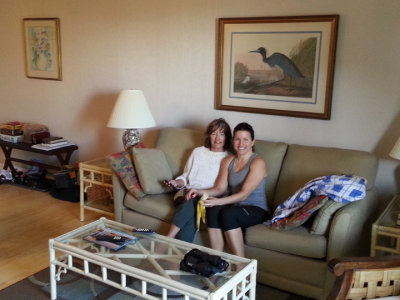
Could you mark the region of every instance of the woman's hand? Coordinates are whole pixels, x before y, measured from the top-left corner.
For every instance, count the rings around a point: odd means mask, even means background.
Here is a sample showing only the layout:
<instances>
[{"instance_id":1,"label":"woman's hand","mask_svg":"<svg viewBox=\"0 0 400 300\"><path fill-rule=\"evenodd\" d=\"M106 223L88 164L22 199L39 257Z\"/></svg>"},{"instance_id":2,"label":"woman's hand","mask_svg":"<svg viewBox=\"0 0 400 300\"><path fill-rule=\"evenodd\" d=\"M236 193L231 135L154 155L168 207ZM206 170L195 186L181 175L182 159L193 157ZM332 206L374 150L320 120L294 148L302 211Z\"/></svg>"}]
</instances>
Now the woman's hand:
<instances>
[{"instance_id":1,"label":"woman's hand","mask_svg":"<svg viewBox=\"0 0 400 300\"><path fill-rule=\"evenodd\" d=\"M165 180L164 179L163 184L173 190L177 190L182 188L184 186L184 182L183 181L179 179L180 180Z\"/></svg>"},{"instance_id":2,"label":"woman's hand","mask_svg":"<svg viewBox=\"0 0 400 300\"><path fill-rule=\"evenodd\" d=\"M175 190L177 189L176 182L175 180L165 180L161 183L163 183L163 185L171 189L171 190Z\"/></svg>"},{"instance_id":3,"label":"woman's hand","mask_svg":"<svg viewBox=\"0 0 400 300\"><path fill-rule=\"evenodd\" d=\"M219 205L218 202L219 198L211 197L209 197L200 204L204 206L207 208L207 207L211 207Z\"/></svg>"},{"instance_id":4,"label":"woman's hand","mask_svg":"<svg viewBox=\"0 0 400 300\"><path fill-rule=\"evenodd\" d=\"M186 195L185 199L188 200L197 196L198 194L199 196L199 191L193 188L189 190L186 194Z\"/></svg>"}]
</instances>

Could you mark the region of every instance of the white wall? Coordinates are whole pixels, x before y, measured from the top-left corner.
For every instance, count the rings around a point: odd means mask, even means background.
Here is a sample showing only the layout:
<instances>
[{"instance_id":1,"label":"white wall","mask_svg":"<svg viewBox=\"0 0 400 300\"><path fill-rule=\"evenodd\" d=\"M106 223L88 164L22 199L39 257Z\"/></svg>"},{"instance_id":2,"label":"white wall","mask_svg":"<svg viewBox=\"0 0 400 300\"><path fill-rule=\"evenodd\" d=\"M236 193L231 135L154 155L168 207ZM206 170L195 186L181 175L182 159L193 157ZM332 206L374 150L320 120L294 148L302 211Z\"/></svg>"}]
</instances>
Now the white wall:
<instances>
[{"instance_id":1,"label":"white wall","mask_svg":"<svg viewBox=\"0 0 400 300\"><path fill-rule=\"evenodd\" d=\"M143 90L159 126L180 126L202 129L214 117L224 117L232 126L241 121L248 121L254 126L257 138L310 145L322 145L371 151L382 158L377 182L386 198L399 191L399 162L388 158L387 154L400 133L400 50L400 0L377 0L269 0L170 0L166 1L146 0L0 0L0 33L2 38L0 49L0 122L16 120L49 125L52 134L63 136L77 143L80 148L74 159L87 160L121 150L120 130L106 128L105 124L120 89L131 88ZM331 117L330 121L214 110L214 86L216 35L216 20L221 17L311 15L336 14L340 15ZM22 19L28 17L59 17L61 22L61 36L63 81L29 79L25 76ZM145 141L151 145L156 135L155 130L148 130Z\"/></svg>"}]
</instances>

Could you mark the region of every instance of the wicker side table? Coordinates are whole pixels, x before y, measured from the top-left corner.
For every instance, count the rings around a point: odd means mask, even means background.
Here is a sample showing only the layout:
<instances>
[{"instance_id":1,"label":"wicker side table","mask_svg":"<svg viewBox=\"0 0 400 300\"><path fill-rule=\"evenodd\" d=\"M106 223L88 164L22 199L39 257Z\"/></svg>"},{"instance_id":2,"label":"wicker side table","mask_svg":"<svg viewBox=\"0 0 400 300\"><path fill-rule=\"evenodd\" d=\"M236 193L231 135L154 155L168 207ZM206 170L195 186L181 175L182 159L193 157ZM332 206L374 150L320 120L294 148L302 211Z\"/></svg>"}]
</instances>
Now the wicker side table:
<instances>
[{"instance_id":1,"label":"wicker side table","mask_svg":"<svg viewBox=\"0 0 400 300\"><path fill-rule=\"evenodd\" d=\"M109 216L114 217L114 210L112 188L112 170L104 158L101 158L79 163L80 183L80 220L84 222L84 213L85 209L95 211ZM105 193L99 196L98 195L92 199L85 199L85 194L89 188L92 188L96 186L105 187Z\"/></svg>"},{"instance_id":2,"label":"wicker side table","mask_svg":"<svg viewBox=\"0 0 400 300\"><path fill-rule=\"evenodd\" d=\"M394 196L390 203L372 226L371 249L371 256L376 256L377 251L387 252L387 253L399 255L400 253L400 225L397 225L398 218L400 211L400 196Z\"/></svg>"}]
</instances>

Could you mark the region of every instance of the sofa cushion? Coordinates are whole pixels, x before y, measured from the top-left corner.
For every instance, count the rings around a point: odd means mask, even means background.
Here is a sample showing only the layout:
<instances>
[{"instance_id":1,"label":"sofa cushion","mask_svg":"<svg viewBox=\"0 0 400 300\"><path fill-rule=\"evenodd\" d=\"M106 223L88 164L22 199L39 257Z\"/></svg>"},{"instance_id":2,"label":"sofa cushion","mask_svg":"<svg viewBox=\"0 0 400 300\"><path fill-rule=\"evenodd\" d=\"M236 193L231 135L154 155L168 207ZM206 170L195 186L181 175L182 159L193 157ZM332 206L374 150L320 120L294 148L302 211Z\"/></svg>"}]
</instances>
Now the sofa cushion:
<instances>
[{"instance_id":1,"label":"sofa cushion","mask_svg":"<svg viewBox=\"0 0 400 300\"><path fill-rule=\"evenodd\" d=\"M172 178L172 174L170 168L163 151L158 149L138 148L133 148L132 151L135 168L138 174L139 180L144 192L147 194L157 194L169 192L171 191L161 183L163 180Z\"/></svg>"},{"instance_id":2,"label":"sofa cushion","mask_svg":"<svg viewBox=\"0 0 400 300\"><path fill-rule=\"evenodd\" d=\"M288 230L299 227L307 221L313 214L315 212L321 208L327 202L329 198L323 195L314 197L313 199L308 200L306 204L305 204L294 212L294 213L287 217L279 219L279 220L271 225L270 228L280 230Z\"/></svg>"},{"instance_id":3,"label":"sofa cushion","mask_svg":"<svg viewBox=\"0 0 400 300\"><path fill-rule=\"evenodd\" d=\"M124 204L127 208L135 211L144 215L150 216L168 223L171 223L174 212L174 207L173 203L172 194L164 194L146 195L141 202L135 198L131 194L127 194L124 200Z\"/></svg>"},{"instance_id":4,"label":"sofa cushion","mask_svg":"<svg viewBox=\"0 0 400 300\"><path fill-rule=\"evenodd\" d=\"M312 234L316 234L323 235L327 234L331 219L336 212L338 210L344 206L348 204L349 203L344 203L336 202L330 199L324 204L324 206L320 209L319 209L314 220L310 229L310 233Z\"/></svg>"},{"instance_id":5,"label":"sofa cushion","mask_svg":"<svg viewBox=\"0 0 400 300\"><path fill-rule=\"evenodd\" d=\"M325 236L321 235L314 235L310 234L308 228L301 226L292 230L286 231L280 231L271 229L263 224L259 224L246 229L245 238L246 244L249 246L295 255L313 258L322 258L326 257L327 249L327 240Z\"/></svg>"},{"instance_id":6,"label":"sofa cushion","mask_svg":"<svg viewBox=\"0 0 400 300\"><path fill-rule=\"evenodd\" d=\"M204 132L183 128L164 128L160 130L160 134L157 141L156 148L164 151L166 157L172 173L174 178L175 177L181 174L186 163L191 153L195 147L203 146L204 142Z\"/></svg>"},{"instance_id":7,"label":"sofa cushion","mask_svg":"<svg viewBox=\"0 0 400 300\"><path fill-rule=\"evenodd\" d=\"M266 163L267 169L267 187L266 185L267 202L274 198L275 189L279 176L283 159L284 159L288 146L287 144L280 142L272 142L268 141L256 140L255 145L255 151L259 156L263 158Z\"/></svg>"},{"instance_id":8,"label":"sofa cushion","mask_svg":"<svg viewBox=\"0 0 400 300\"><path fill-rule=\"evenodd\" d=\"M279 179L276 189L274 200L274 208L286 200L305 184L309 181L320 176L331 175L341 175L345 174L352 175L356 175L367 179L367 190L374 186L377 171L378 161L377 157L370 153L362 151L335 148L303 146L299 145L289 145L286 156L283 162Z\"/></svg>"}]
</instances>

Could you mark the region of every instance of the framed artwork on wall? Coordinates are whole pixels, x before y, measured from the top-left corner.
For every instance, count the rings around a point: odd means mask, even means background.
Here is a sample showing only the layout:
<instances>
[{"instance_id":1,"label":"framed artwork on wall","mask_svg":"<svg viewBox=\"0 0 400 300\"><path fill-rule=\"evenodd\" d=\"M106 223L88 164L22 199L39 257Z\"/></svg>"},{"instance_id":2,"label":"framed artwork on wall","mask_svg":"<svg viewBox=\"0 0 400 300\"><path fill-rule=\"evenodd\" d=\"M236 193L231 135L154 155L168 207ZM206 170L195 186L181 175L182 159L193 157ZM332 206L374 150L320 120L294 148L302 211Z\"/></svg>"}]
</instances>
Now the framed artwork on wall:
<instances>
[{"instance_id":1,"label":"framed artwork on wall","mask_svg":"<svg viewBox=\"0 0 400 300\"><path fill-rule=\"evenodd\" d=\"M24 33L26 64L26 74L28 78L32 78L54 80L62 80L61 65L61 51L59 18L25 18L23 21Z\"/></svg>"},{"instance_id":2,"label":"framed artwork on wall","mask_svg":"<svg viewBox=\"0 0 400 300\"><path fill-rule=\"evenodd\" d=\"M216 70L216 79L215 102L216 109L297 117L312 118L330 120L336 46L339 15L322 15L314 16L265 17L255 18L218 18L218 40Z\"/></svg>"}]
</instances>

